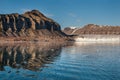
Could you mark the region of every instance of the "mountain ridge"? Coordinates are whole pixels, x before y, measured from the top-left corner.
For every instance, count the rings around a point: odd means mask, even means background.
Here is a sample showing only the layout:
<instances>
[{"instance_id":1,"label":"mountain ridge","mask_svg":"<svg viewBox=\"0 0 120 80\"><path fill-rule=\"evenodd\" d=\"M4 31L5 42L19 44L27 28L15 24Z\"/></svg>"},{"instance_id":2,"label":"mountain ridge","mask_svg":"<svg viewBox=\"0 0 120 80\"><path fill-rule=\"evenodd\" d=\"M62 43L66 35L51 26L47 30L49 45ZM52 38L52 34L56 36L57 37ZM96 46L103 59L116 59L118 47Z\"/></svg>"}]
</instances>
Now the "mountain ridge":
<instances>
[{"instance_id":1,"label":"mountain ridge","mask_svg":"<svg viewBox=\"0 0 120 80\"><path fill-rule=\"evenodd\" d=\"M24 38L25 41L25 37L29 37L28 38L32 37L32 39L36 38L37 37L41 38L42 37L50 37L54 38L57 37L62 38L67 36L66 34L61 31L61 28L59 24L53 20L47 17L43 14L37 10L31 10L33 11L28 11L23 14L14 13L10 14L0 14L0 38L6 38L7 40L8 36L10 38L16 38L20 39Z\"/></svg>"},{"instance_id":2,"label":"mountain ridge","mask_svg":"<svg viewBox=\"0 0 120 80\"><path fill-rule=\"evenodd\" d=\"M77 28L71 29L73 28L68 27L63 30L63 32L69 35L71 34L74 35L120 35L120 26L109 26L107 25L103 26L92 24L89 24L85 25L85 26L81 28ZM73 34L73 32L74 32L74 33Z\"/></svg>"}]
</instances>

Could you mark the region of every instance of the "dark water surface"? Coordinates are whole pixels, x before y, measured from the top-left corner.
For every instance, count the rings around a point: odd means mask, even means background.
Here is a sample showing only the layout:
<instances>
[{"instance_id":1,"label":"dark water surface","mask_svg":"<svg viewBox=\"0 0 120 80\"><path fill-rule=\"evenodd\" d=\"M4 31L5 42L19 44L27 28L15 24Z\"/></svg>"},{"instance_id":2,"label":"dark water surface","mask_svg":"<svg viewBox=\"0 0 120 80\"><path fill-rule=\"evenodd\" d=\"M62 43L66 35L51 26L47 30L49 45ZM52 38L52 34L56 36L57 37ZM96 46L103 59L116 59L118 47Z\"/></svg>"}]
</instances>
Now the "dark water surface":
<instances>
[{"instance_id":1,"label":"dark water surface","mask_svg":"<svg viewBox=\"0 0 120 80\"><path fill-rule=\"evenodd\" d=\"M13 44L7 45L9 44L1 45L0 46L0 80L120 80L120 44L118 43L75 43L75 44L63 47L60 45L52 44L42 44L36 43L38 44Z\"/></svg>"}]
</instances>

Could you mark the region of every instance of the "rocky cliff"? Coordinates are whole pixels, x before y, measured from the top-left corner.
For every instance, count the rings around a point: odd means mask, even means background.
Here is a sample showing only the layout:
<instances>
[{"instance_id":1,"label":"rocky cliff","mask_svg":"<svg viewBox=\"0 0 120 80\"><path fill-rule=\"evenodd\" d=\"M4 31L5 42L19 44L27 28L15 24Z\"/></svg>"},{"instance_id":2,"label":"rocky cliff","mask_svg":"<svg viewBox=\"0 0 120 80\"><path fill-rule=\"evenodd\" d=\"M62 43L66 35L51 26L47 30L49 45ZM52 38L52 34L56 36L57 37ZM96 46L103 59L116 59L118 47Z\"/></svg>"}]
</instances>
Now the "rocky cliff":
<instances>
[{"instance_id":1,"label":"rocky cliff","mask_svg":"<svg viewBox=\"0 0 120 80\"><path fill-rule=\"evenodd\" d=\"M42 37L62 37L66 36L61 30L61 29L60 25L53 20L49 18L48 18L40 12L37 10L34 10L26 12L23 14L14 13L12 14L0 14L0 38L8 37L11 38L20 38L20 39L28 37L28 38L33 37L31 38Z\"/></svg>"},{"instance_id":2,"label":"rocky cliff","mask_svg":"<svg viewBox=\"0 0 120 80\"><path fill-rule=\"evenodd\" d=\"M97 35L120 35L120 26L103 26L91 24L87 24L89 25L86 25L82 28L78 28L72 29L68 27L63 30L66 34L77 35L81 35L90 34L94 35L92 34Z\"/></svg>"}]
</instances>

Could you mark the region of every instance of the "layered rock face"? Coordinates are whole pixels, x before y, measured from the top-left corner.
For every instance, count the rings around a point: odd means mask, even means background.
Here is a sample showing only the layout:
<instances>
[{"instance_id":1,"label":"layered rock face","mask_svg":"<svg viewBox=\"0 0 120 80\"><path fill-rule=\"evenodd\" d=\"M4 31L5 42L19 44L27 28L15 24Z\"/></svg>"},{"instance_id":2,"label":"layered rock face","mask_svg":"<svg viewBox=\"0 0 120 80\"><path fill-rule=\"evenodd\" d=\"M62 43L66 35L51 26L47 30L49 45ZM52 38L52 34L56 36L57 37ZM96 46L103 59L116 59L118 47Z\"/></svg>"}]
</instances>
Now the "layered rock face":
<instances>
[{"instance_id":1,"label":"layered rock face","mask_svg":"<svg viewBox=\"0 0 120 80\"><path fill-rule=\"evenodd\" d=\"M10 14L0 14L0 37L37 37L46 36L48 37L53 36L51 37L57 36L62 37L66 35L61 31L61 28L59 24L52 20L53 19L48 18L42 14L42 13L37 10L31 10L33 11L24 12L26 13L19 15L21 14L16 13Z\"/></svg>"},{"instance_id":2,"label":"layered rock face","mask_svg":"<svg viewBox=\"0 0 120 80\"><path fill-rule=\"evenodd\" d=\"M69 28L65 28L64 31L66 34L78 35L82 34L82 35L86 34L99 35L120 35L120 26L102 26L91 24L89 24L87 25L82 28L71 29Z\"/></svg>"}]
</instances>

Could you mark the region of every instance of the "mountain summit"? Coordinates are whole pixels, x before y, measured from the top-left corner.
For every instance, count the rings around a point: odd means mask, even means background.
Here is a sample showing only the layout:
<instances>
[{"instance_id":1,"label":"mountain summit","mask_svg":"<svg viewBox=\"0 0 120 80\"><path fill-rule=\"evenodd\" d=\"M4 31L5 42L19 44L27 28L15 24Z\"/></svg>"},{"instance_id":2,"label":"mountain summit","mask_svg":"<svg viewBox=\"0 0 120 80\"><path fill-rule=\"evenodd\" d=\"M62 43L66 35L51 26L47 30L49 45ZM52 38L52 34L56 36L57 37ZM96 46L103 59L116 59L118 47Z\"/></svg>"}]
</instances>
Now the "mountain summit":
<instances>
[{"instance_id":1,"label":"mountain summit","mask_svg":"<svg viewBox=\"0 0 120 80\"><path fill-rule=\"evenodd\" d=\"M12 38L16 37L19 38L17 37L21 38L22 36L22 38L31 37L33 38L38 37L62 37L66 36L61 30L61 28L59 24L53 20L47 17L43 14L37 10L31 10L33 11L28 11L23 14L14 13L10 14L0 14L0 37L12 37Z\"/></svg>"}]
</instances>

